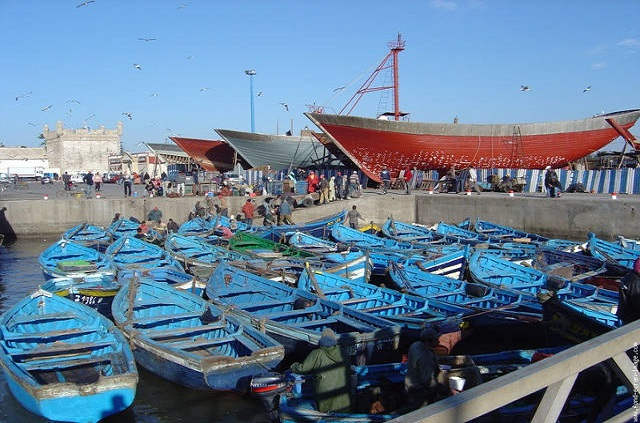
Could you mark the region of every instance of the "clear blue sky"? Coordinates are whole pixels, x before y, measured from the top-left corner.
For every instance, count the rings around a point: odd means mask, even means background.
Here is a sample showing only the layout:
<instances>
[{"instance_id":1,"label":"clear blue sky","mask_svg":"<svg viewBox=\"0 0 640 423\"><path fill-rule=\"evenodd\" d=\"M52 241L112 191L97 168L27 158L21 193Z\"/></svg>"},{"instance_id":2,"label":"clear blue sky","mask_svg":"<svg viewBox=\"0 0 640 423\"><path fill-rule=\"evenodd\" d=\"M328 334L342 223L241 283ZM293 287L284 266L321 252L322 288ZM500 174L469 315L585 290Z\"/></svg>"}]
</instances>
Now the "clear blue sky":
<instances>
[{"instance_id":1,"label":"clear blue sky","mask_svg":"<svg viewBox=\"0 0 640 423\"><path fill-rule=\"evenodd\" d=\"M120 119L124 124L123 141L126 149L143 150L138 142L163 142L170 131L188 137L217 138L212 128L250 130L249 81L243 70L255 68L255 91L264 93L255 99L256 131L266 133L285 132L293 118L295 132L312 124L302 114L312 102L326 106L328 112L338 111L387 52L387 44L400 32L406 40L406 49L400 56L400 104L413 121L451 122L456 115L462 123L502 123L578 119L604 112L640 107L640 26L640 0L553 0L521 1L506 0L344 1L310 1L100 0L78 8L82 0L0 0L0 37L2 41L0 97L1 142L7 145L39 145L38 136L44 123L53 126L60 119L69 127L81 127L85 118L87 126L113 128ZM352 114L375 117L381 100L379 93L369 94ZM352 83L334 96L333 89ZM532 87L530 92L519 91L522 84ZM157 38L147 43L137 38ZM121 113L132 113L132 121ZM288 113L280 102L288 103Z\"/></svg>"}]
</instances>

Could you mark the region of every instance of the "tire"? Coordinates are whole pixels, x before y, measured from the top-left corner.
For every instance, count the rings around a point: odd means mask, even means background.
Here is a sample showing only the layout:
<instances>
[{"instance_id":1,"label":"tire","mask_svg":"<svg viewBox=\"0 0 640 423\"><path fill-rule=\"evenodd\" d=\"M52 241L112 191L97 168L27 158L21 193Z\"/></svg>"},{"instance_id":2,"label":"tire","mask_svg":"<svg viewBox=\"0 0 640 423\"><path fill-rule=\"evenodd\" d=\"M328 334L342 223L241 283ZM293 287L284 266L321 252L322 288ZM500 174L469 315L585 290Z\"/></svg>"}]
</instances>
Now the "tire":
<instances>
[{"instance_id":1,"label":"tire","mask_svg":"<svg viewBox=\"0 0 640 423\"><path fill-rule=\"evenodd\" d=\"M308 197L304 198L302 202L302 206L306 207L308 208L313 206L314 204L314 203L313 199L312 199Z\"/></svg>"}]
</instances>

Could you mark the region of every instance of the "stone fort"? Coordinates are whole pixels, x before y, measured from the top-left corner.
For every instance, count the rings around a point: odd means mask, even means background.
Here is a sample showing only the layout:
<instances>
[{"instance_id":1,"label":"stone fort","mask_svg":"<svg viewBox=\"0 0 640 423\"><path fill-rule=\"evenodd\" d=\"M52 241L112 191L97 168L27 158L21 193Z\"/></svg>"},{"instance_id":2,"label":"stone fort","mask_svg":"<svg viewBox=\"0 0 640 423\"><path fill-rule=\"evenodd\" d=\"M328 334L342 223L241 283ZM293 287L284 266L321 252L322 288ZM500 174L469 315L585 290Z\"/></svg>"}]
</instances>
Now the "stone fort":
<instances>
[{"instance_id":1,"label":"stone fort","mask_svg":"<svg viewBox=\"0 0 640 423\"><path fill-rule=\"evenodd\" d=\"M59 168L61 173L67 172L72 173L92 171L109 172L108 158L110 154L121 154L121 144L120 140L123 129L123 122L118 122L115 129L105 129L103 125L96 129L89 129L85 128L75 129L64 128L63 122L57 121L55 130L49 130L48 125L44 125L43 134L46 144L46 150L50 168Z\"/></svg>"}]
</instances>

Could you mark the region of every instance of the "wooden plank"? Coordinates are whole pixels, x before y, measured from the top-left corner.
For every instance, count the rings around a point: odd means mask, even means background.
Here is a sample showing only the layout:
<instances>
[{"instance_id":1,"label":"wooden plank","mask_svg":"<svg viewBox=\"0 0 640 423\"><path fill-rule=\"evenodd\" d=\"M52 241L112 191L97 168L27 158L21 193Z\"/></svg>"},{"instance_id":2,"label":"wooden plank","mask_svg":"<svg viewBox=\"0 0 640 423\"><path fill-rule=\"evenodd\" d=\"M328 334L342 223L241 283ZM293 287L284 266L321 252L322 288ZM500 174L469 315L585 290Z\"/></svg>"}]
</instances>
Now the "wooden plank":
<instances>
[{"instance_id":1,"label":"wooden plank","mask_svg":"<svg viewBox=\"0 0 640 423\"><path fill-rule=\"evenodd\" d=\"M158 330L150 330L149 332L145 332L145 336L151 339L157 340L161 338L170 337L182 336L191 334L195 332L204 332L219 329L225 328L227 325L226 320L225 322L191 327L178 328L174 329Z\"/></svg>"},{"instance_id":2,"label":"wooden plank","mask_svg":"<svg viewBox=\"0 0 640 423\"><path fill-rule=\"evenodd\" d=\"M57 361L48 361L43 363L25 364L24 367L26 371L43 370L58 369L65 368L88 365L96 364L104 362L111 362L111 355L106 355L98 357L88 358L73 359Z\"/></svg>"},{"instance_id":3,"label":"wooden plank","mask_svg":"<svg viewBox=\"0 0 640 423\"><path fill-rule=\"evenodd\" d=\"M51 355L57 355L59 354L64 355L67 353L73 353L78 354L79 352L91 349L96 349L106 347L113 345L116 341L108 340L109 341L77 343L71 344L69 343L57 342L47 346L42 345L30 350L14 352L10 354L14 357L30 357L25 360L34 359L42 359L42 356Z\"/></svg>"},{"instance_id":4,"label":"wooden plank","mask_svg":"<svg viewBox=\"0 0 640 423\"><path fill-rule=\"evenodd\" d=\"M555 423L557 420L563 408L567 398L573 386L578 374L574 374L561 381L547 387L544 395L536 410L536 412L532 420L533 423Z\"/></svg>"},{"instance_id":5,"label":"wooden plank","mask_svg":"<svg viewBox=\"0 0 640 423\"><path fill-rule=\"evenodd\" d=\"M75 328L71 329L43 332L25 333L8 333L5 337L5 341L10 341L19 342L24 340L37 338L42 339L51 338L70 335L76 335L87 334L95 332L98 328L90 328L86 329L80 328Z\"/></svg>"},{"instance_id":6,"label":"wooden plank","mask_svg":"<svg viewBox=\"0 0 640 423\"><path fill-rule=\"evenodd\" d=\"M220 338L208 339L204 339L190 340L178 342L166 343L166 345L171 347L188 351L192 349L206 347L210 347L223 344L232 342L236 340L237 334L233 334L233 335Z\"/></svg>"},{"instance_id":7,"label":"wooden plank","mask_svg":"<svg viewBox=\"0 0 640 423\"><path fill-rule=\"evenodd\" d=\"M174 320L188 319L189 318L200 317L204 311L199 312L184 313L171 315L165 315L151 316L147 318L140 318L134 320L134 326L140 326Z\"/></svg>"},{"instance_id":8,"label":"wooden plank","mask_svg":"<svg viewBox=\"0 0 640 423\"><path fill-rule=\"evenodd\" d=\"M16 317L11 319L10 323L12 328L19 324L40 322L48 320L56 320L77 319L81 318L77 314L64 312L62 313L55 313L39 315L31 315Z\"/></svg>"}]
</instances>

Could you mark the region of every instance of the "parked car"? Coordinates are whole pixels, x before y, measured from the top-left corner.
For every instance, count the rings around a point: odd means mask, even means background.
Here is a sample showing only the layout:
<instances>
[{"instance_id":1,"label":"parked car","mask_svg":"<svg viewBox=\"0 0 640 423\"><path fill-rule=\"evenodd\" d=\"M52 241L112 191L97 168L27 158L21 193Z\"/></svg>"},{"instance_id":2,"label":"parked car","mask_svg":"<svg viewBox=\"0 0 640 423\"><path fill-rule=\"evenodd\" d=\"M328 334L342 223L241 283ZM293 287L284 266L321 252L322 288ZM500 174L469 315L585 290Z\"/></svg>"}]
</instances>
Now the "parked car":
<instances>
[{"instance_id":1,"label":"parked car","mask_svg":"<svg viewBox=\"0 0 640 423\"><path fill-rule=\"evenodd\" d=\"M41 178L41 184L48 184L46 183L52 184L53 182L53 180L49 177L47 176L45 176Z\"/></svg>"}]
</instances>

